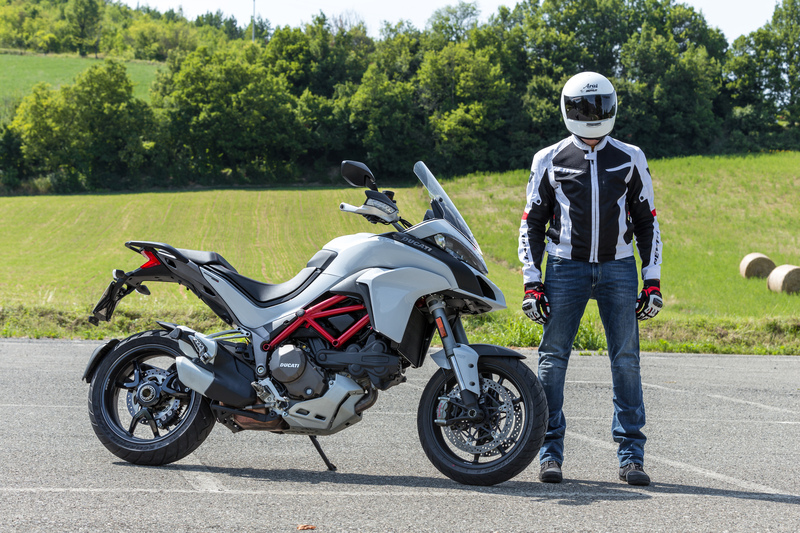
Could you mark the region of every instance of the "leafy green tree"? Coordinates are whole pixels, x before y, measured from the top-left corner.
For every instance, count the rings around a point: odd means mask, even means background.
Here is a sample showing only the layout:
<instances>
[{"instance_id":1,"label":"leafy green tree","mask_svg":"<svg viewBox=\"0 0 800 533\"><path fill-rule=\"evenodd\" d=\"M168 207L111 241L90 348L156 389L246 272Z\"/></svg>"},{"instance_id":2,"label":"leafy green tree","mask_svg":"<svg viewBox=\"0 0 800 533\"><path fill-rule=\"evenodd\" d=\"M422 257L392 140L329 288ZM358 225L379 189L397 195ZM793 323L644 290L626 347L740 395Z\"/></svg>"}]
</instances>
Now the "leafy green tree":
<instances>
[{"instance_id":1,"label":"leafy green tree","mask_svg":"<svg viewBox=\"0 0 800 533\"><path fill-rule=\"evenodd\" d=\"M589 54L577 39L574 33L560 31L550 26L543 10L534 10L525 16L523 23L526 37L525 46L532 76L545 76L555 80L559 80L566 75L571 76L583 70L585 65L590 61Z\"/></svg>"},{"instance_id":2,"label":"leafy green tree","mask_svg":"<svg viewBox=\"0 0 800 533\"><path fill-rule=\"evenodd\" d=\"M498 12L490 17L488 23L475 28L470 35L470 48L478 50L484 50L490 54L491 61L500 66L505 78L510 84L514 91L523 91L530 76L530 63L528 55L527 44L528 37L525 31L525 10L519 5L513 11L504 6L500 6Z\"/></svg>"},{"instance_id":3,"label":"leafy green tree","mask_svg":"<svg viewBox=\"0 0 800 533\"><path fill-rule=\"evenodd\" d=\"M771 22L766 25L765 30L771 34L769 41L774 48L767 58L772 75L772 81L770 89L775 92L777 102L785 122L795 127L800 126L800 2L796 0L784 0L776 6Z\"/></svg>"},{"instance_id":4,"label":"leafy green tree","mask_svg":"<svg viewBox=\"0 0 800 533\"><path fill-rule=\"evenodd\" d=\"M769 144L765 136L778 131L777 115L778 101L774 91L770 90L777 76L775 69L770 67L775 49L771 44L772 36L765 29L760 29L736 39L728 51L728 58L723 67L724 87L731 101L731 110L726 114L727 118L731 148L736 151L761 150Z\"/></svg>"},{"instance_id":5,"label":"leafy green tree","mask_svg":"<svg viewBox=\"0 0 800 533\"><path fill-rule=\"evenodd\" d=\"M500 155L491 150L490 139L496 136L505 123L498 113L505 103L509 92L509 85L503 77L500 66L492 64L489 54L482 50L470 51L466 43L451 43L440 51L427 51L418 73L419 95L421 104L426 111L435 142L435 151L451 174L479 169L502 168L504 164Z\"/></svg>"},{"instance_id":6,"label":"leafy green tree","mask_svg":"<svg viewBox=\"0 0 800 533\"><path fill-rule=\"evenodd\" d=\"M183 20L171 21L158 21L147 16L135 19L125 33L125 45L132 50L136 59L163 61L167 59L170 52L176 51L187 52L194 51L199 45L200 30L193 25Z\"/></svg>"},{"instance_id":7,"label":"leafy green tree","mask_svg":"<svg viewBox=\"0 0 800 533\"><path fill-rule=\"evenodd\" d=\"M57 52L59 48L59 42L57 37L53 33L49 33L42 30L39 30L34 37L36 49L45 54L52 52Z\"/></svg>"},{"instance_id":8,"label":"leafy green tree","mask_svg":"<svg viewBox=\"0 0 800 533\"><path fill-rule=\"evenodd\" d=\"M625 0L543 0L541 8L548 29L555 31L559 36L572 36L577 44L585 53L575 56L573 60L578 60L577 71L590 70L613 76L617 74L619 67L619 55L621 47L627 40L632 30L629 18L625 15L628 10Z\"/></svg>"},{"instance_id":9,"label":"leafy green tree","mask_svg":"<svg viewBox=\"0 0 800 533\"><path fill-rule=\"evenodd\" d=\"M349 121L362 146L371 168L377 172L397 178L409 178L415 162L425 157L428 134L425 114L417 102L415 85L411 82L391 79L375 65L371 65L350 101L350 114Z\"/></svg>"},{"instance_id":10,"label":"leafy green tree","mask_svg":"<svg viewBox=\"0 0 800 533\"><path fill-rule=\"evenodd\" d=\"M286 178L294 169L295 163L304 150L305 130L298 121L295 111L297 100L290 92L287 80L283 77L270 76L259 60L259 48L248 43L239 47L232 47L212 53L202 47L181 61L172 62L170 71L158 81L153 94L153 104L165 114L169 124L171 144L174 148L173 165L182 166L209 183L227 180L231 182L262 182L268 179Z\"/></svg>"},{"instance_id":11,"label":"leafy green tree","mask_svg":"<svg viewBox=\"0 0 800 533\"><path fill-rule=\"evenodd\" d=\"M645 26L640 34L632 36L623 48L622 59L625 75L617 86L620 102L617 135L622 139L641 146L649 155L657 157L707 152L719 134L720 120L714 113L713 103L719 92L720 66L703 47L690 46L682 55L677 41L656 34L654 29Z\"/></svg>"},{"instance_id":12,"label":"leafy green tree","mask_svg":"<svg viewBox=\"0 0 800 533\"><path fill-rule=\"evenodd\" d=\"M448 43L458 43L466 41L470 30L476 28L480 12L475 2L466 2L459 0L458 4L445 6L434 11L428 22L429 30L426 49L440 49Z\"/></svg>"},{"instance_id":13,"label":"leafy green tree","mask_svg":"<svg viewBox=\"0 0 800 533\"><path fill-rule=\"evenodd\" d=\"M255 33L255 41L260 43L265 44L269 41L272 31L270 21L259 16L253 21L252 19L243 32L242 38L247 39L252 39L254 33ZM253 26L255 23L255 32L253 30Z\"/></svg>"},{"instance_id":14,"label":"leafy green tree","mask_svg":"<svg viewBox=\"0 0 800 533\"><path fill-rule=\"evenodd\" d=\"M421 44L422 33L405 20L394 25L385 23L381 31L381 39L375 43L375 51L371 56L378 69L386 75L389 79L401 81L409 81L415 76L423 57L423 52Z\"/></svg>"},{"instance_id":15,"label":"leafy green tree","mask_svg":"<svg viewBox=\"0 0 800 533\"><path fill-rule=\"evenodd\" d=\"M22 151L22 142L18 135L12 130L5 125L0 128L0 190L4 189L13 190L17 188L25 177L25 163Z\"/></svg>"},{"instance_id":16,"label":"leafy green tree","mask_svg":"<svg viewBox=\"0 0 800 533\"><path fill-rule=\"evenodd\" d=\"M73 40L81 56L87 56L87 47L95 47L95 52L97 52L97 44L99 40L99 24L101 19L100 6L96 0L71 0L70 7L67 16L70 24Z\"/></svg>"},{"instance_id":17,"label":"leafy green tree","mask_svg":"<svg viewBox=\"0 0 800 533\"><path fill-rule=\"evenodd\" d=\"M101 188L122 188L136 186L141 172L145 172L158 155L155 141L158 129L154 118L147 104L133 96L133 86L122 64L108 60L103 65L95 65L76 77L75 83L55 90L44 84L35 85L32 93L22 101L9 129L22 140L21 149L28 165L45 173L65 172L72 176L82 176L82 183L72 183L70 187L82 186L91 190Z\"/></svg>"},{"instance_id":18,"label":"leafy green tree","mask_svg":"<svg viewBox=\"0 0 800 533\"><path fill-rule=\"evenodd\" d=\"M199 27L208 26L221 30L230 40L241 39L244 35L243 29L239 28L237 21L234 16L225 17L223 11L219 10L214 13L208 12L195 18L195 25Z\"/></svg>"},{"instance_id":19,"label":"leafy green tree","mask_svg":"<svg viewBox=\"0 0 800 533\"><path fill-rule=\"evenodd\" d=\"M357 83L366 70L374 45L362 24L349 28L340 28L334 31L326 17L321 13L302 29L285 27L276 29L264 50L263 61L272 76L284 76L290 83L294 94L298 96L308 89L314 94L331 98L337 84L349 82Z\"/></svg>"}]
</instances>

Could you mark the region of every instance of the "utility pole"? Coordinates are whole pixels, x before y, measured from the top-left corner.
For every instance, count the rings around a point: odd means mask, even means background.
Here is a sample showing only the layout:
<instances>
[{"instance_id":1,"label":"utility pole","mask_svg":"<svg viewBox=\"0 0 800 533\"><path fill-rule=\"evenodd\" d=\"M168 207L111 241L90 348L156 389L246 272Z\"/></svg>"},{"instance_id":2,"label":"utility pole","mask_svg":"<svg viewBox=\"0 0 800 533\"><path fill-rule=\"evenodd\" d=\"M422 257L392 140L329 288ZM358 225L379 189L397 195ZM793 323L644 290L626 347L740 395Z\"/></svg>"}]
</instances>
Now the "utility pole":
<instances>
[{"instance_id":1,"label":"utility pole","mask_svg":"<svg viewBox=\"0 0 800 533\"><path fill-rule=\"evenodd\" d=\"M252 41L254 44L255 40L255 10L256 2L257 1L253 0L253 4L254 6L253 10L252 23Z\"/></svg>"}]
</instances>

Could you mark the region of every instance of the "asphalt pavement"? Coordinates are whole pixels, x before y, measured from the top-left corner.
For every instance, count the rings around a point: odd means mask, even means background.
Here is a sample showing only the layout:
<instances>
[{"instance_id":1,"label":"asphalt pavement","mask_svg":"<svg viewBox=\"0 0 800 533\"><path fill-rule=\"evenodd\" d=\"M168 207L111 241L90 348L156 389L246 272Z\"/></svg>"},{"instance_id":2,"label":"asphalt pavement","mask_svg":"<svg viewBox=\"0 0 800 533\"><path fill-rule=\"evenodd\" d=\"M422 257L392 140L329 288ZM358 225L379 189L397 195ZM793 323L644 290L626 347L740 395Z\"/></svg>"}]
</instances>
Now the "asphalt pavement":
<instances>
[{"instance_id":1,"label":"asphalt pavement","mask_svg":"<svg viewBox=\"0 0 800 533\"><path fill-rule=\"evenodd\" d=\"M426 460L416 433L416 409L423 386L437 367L430 359L422 369L408 370L408 382L383 393L376 404L355 427L319 440L338 471L328 472L307 437L248 431L234 434L218 424L201 448L178 463L162 467L141 467L125 463L107 451L94 435L87 414L88 385L80 381L84 367L97 342L0 339L0 531L289 532L305 525L319 531L430 531L453 532L601 531L800 531L800 357L642 354L642 368L647 417L645 467L654 482L648 487L632 487L618 481L615 446L610 436L612 406L609 364L606 355L573 355L567 377L564 482L556 486L538 482L536 463L512 480L494 487L464 487L443 476ZM528 364L535 368L535 352L525 351Z\"/></svg>"}]
</instances>

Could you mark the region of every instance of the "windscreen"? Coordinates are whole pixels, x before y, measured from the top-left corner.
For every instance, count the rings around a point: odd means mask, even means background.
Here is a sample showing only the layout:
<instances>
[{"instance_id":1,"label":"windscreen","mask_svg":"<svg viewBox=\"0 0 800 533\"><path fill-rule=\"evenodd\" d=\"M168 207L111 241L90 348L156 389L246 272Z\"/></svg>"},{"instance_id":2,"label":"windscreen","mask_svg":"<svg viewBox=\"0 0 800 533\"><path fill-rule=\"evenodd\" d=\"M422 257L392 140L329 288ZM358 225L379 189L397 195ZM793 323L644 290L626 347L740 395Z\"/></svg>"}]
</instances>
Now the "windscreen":
<instances>
[{"instance_id":1,"label":"windscreen","mask_svg":"<svg viewBox=\"0 0 800 533\"><path fill-rule=\"evenodd\" d=\"M428 192L431 198L432 208L434 215L449 222L471 242L477 252L482 255L482 252L468 225L442 187L424 163L420 161L415 164L414 168L414 172ZM441 216L437 213L437 209L433 207L434 204L441 209Z\"/></svg>"}]
</instances>

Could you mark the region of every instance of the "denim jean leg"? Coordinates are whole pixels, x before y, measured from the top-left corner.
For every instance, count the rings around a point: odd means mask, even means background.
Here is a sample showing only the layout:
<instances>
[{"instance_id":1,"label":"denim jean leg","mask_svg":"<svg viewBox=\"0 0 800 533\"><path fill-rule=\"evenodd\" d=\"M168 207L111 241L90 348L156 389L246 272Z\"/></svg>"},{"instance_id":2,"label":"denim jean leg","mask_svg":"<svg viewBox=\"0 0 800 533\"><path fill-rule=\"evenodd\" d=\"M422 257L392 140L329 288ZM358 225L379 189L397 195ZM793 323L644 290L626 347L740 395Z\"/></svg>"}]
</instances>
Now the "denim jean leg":
<instances>
[{"instance_id":1,"label":"denim jean leg","mask_svg":"<svg viewBox=\"0 0 800 533\"><path fill-rule=\"evenodd\" d=\"M600 264L600 275L595 292L601 319L605 329L612 375L614 414L612 421L612 434L614 441L619 444L617 453L620 466L632 462L643 463L646 438L642 431L646 421L640 372L639 333L635 312L638 284L636 266L634 257Z\"/></svg>"},{"instance_id":2,"label":"denim jean leg","mask_svg":"<svg viewBox=\"0 0 800 533\"><path fill-rule=\"evenodd\" d=\"M550 316L544 327L539 350L538 375L547 399L549 412L548 427L544 442L540 450L540 462L549 461L563 462L563 441L566 428L566 422L562 409L563 405L565 376L572 347L583 314L591 292L591 272L587 263L551 257L547 260L545 286L545 291L550 303Z\"/></svg>"}]
</instances>

